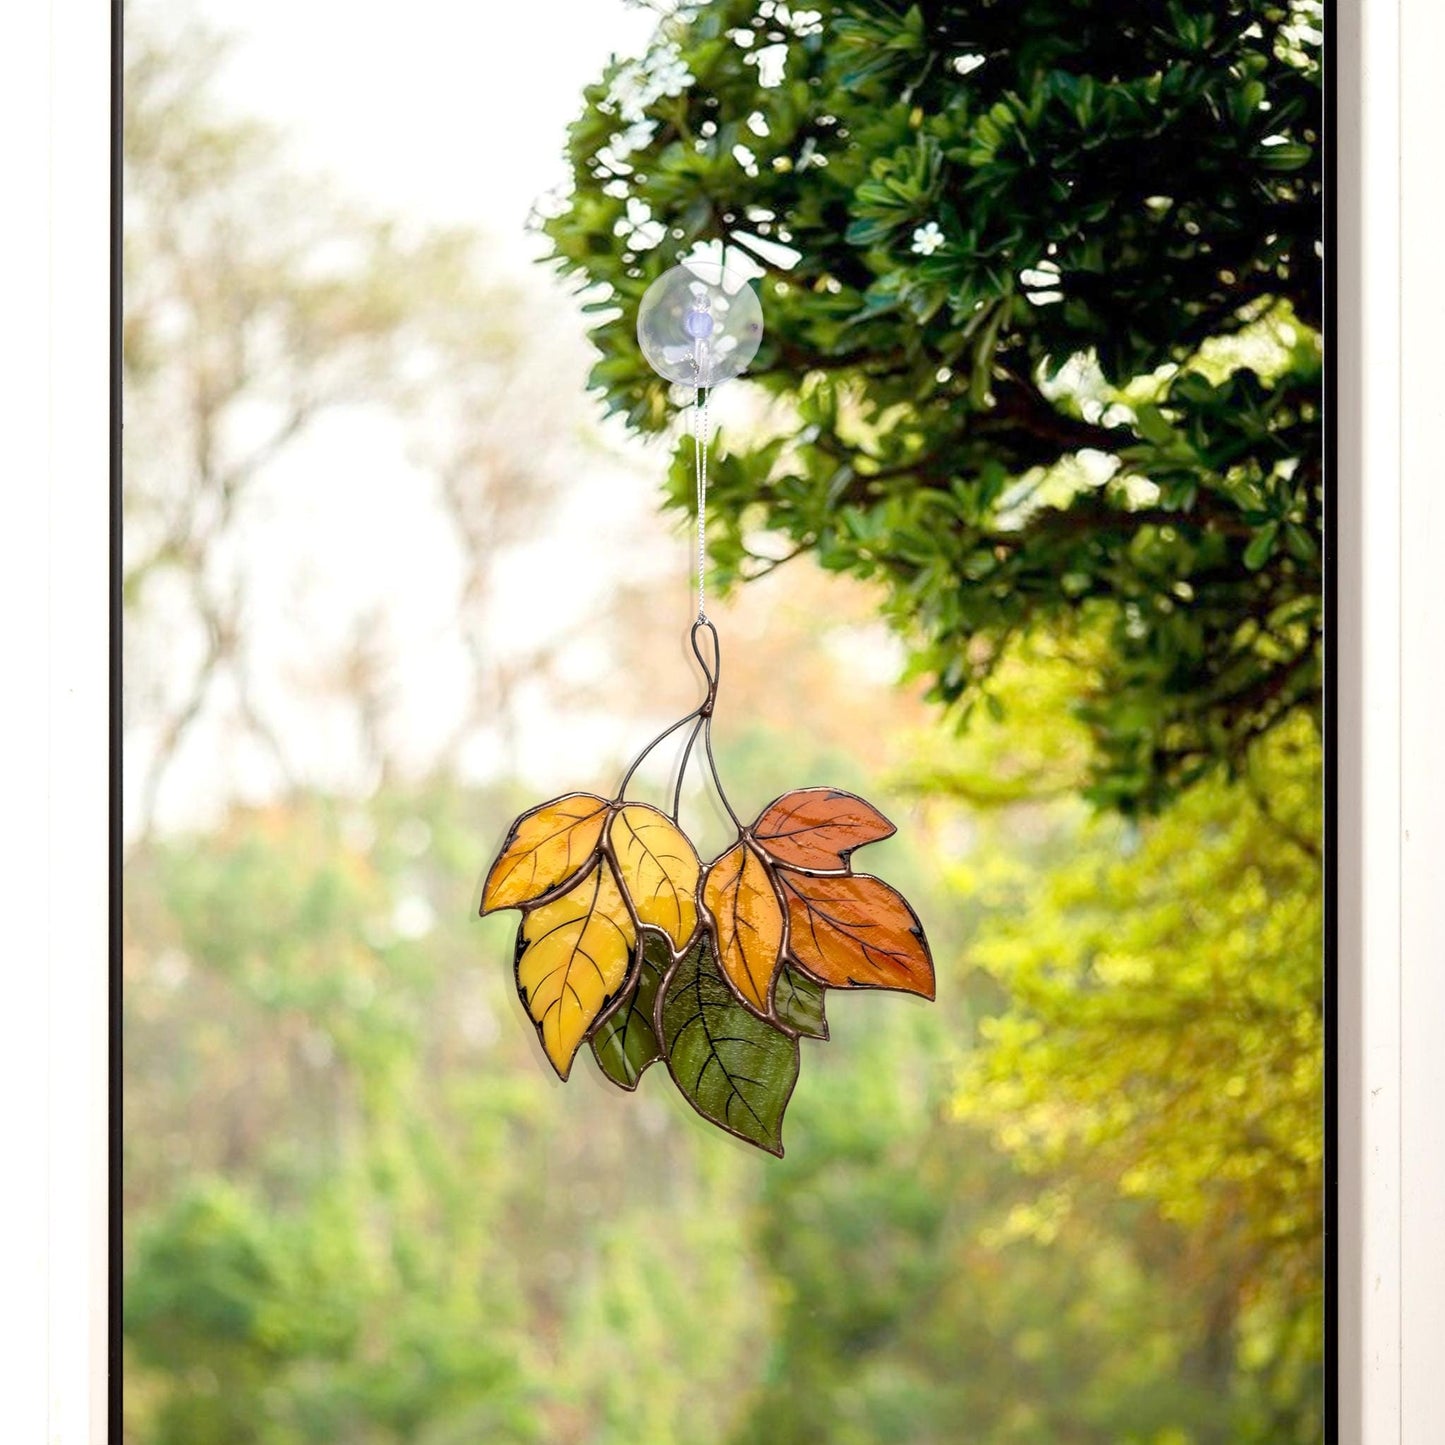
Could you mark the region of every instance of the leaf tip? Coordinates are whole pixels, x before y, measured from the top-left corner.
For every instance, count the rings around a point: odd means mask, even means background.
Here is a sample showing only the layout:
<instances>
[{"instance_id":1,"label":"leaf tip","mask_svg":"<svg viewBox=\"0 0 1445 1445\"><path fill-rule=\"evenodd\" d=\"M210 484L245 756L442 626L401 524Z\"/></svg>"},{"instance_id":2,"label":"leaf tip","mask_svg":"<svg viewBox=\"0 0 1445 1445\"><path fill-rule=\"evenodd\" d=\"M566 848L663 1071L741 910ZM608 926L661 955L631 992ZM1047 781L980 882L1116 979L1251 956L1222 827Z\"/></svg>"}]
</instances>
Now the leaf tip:
<instances>
[{"instance_id":1,"label":"leaf tip","mask_svg":"<svg viewBox=\"0 0 1445 1445\"><path fill-rule=\"evenodd\" d=\"M646 1065L634 1073L629 1071L621 1076L613 1072L604 1065L594 1042L592 1049L594 1059L601 1074L611 1085L630 1093L635 1092L646 1069Z\"/></svg>"}]
</instances>

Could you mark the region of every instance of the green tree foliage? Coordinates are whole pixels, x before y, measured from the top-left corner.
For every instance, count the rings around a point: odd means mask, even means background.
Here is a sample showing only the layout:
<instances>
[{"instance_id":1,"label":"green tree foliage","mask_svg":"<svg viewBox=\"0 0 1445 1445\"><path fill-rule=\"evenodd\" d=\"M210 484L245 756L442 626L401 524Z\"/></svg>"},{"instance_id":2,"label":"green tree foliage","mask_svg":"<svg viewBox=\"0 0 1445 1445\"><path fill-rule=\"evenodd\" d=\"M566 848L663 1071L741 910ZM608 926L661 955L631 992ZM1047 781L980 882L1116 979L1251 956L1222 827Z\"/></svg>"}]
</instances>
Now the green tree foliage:
<instances>
[{"instance_id":1,"label":"green tree foliage","mask_svg":"<svg viewBox=\"0 0 1445 1445\"><path fill-rule=\"evenodd\" d=\"M513 802L448 786L384 796L365 806L316 800L235 815L214 834L143 845L128 868L127 1091L129 1438L164 1445L314 1442L684 1440L692 1410L715 1419L720 1440L752 1367L746 1344L764 1325L744 1209L756 1170L694 1143L687 1113L622 1108L610 1087L592 1078L565 1092L537 1069L531 1032L520 1026L509 969L478 967L478 957L507 957L506 924L479 938L464 900L474 886L488 823Z\"/></svg>"},{"instance_id":2,"label":"green tree foliage","mask_svg":"<svg viewBox=\"0 0 1445 1445\"><path fill-rule=\"evenodd\" d=\"M729 580L773 564L753 552L758 531L780 534L830 568L884 581L894 621L916 642L939 699L968 707L983 696L1010 640L1039 627L1107 626L1110 645L1081 695L1092 737L1094 797L1127 810L1154 807L1220 764L1237 772L1252 740L1318 703L1320 607L1320 75L1315 5L1296 0L1200 0L1196 3L949 0L861 5L824 0L806 9L760 0L720 0L666 18L646 58L612 65L569 136L575 191L544 223L557 259L581 283L602 283L594 384L640 429L662 429L671 414L664 387L641 358L628 321L649 281L701 243L762 260L767 335L752 376L778 401L776 434L736 442L714 469L714 562ZM678 458L671 501L687 506L686 457Z\"/></svg>"}]
</instances>

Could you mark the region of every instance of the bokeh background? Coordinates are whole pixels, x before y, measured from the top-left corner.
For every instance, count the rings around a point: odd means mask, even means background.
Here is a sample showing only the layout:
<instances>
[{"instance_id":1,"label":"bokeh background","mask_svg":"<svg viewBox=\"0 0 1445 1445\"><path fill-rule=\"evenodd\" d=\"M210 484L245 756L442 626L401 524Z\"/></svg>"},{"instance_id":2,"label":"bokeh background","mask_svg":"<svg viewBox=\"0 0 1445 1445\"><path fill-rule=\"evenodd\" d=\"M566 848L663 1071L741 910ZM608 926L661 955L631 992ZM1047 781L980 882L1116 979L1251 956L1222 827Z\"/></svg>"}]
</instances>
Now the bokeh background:
<instances>
[{"instance_id":1,"label":"bokeh background","mask_svg":"<svg viewBox=\"0 0 1445 1445\"><path fill-rule=\"evenodd\" d=\"M1095 633L1039 624L1013 638L966 723L936 700L881 582L819 567L807 548L712 607L726 651L718 759L745 814L790 787L829 782L863 792L901 825L874 863L919 909L938 965L938 1000L830 993L831 1042L808 1044L779 1162L704 1126L660 1077L623 1096L582 1060L565 1089L544 1063L512 989L510 920L475 918L477 883L515 812L565 790L610 787L628 755L699 696L684 642L692 607L687 518L661 507L674 437L639 438L589 394L585 302L546 268L532 206L565 207L565 134L609 56L643 53L659 10L604 0L496 8L416 0L398 13L230 0L137 0L126 16L125 419L125 1432L136 1445L241 1442L768 1442L1287 1442L1319 1439L1322 1335L1319 742L1308 710L1277 720L1238 767L1205 771L1155 812L1101 807L1089 790L1093 737L1077 702L1081 650L1106 645ZM1266 315L1208 362L1217 380L1298 352L1302 322ZM717 398L724 439L763 433L777 415L742 386ZM726 838L700 791L683 795L704 854ZM765 21L811 30L810 13L766 5Z\"/></svg>"}]
</instances>

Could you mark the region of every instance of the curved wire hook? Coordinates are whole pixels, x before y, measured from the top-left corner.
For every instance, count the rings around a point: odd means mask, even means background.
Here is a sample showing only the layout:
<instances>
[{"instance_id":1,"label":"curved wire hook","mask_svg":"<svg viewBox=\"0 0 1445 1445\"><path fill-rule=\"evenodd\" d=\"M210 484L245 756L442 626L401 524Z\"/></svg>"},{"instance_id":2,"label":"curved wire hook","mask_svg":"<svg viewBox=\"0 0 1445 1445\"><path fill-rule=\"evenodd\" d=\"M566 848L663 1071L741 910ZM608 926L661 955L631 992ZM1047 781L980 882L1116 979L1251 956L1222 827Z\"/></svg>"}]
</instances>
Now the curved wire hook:
<instances>
[{"instance_id":1,"label":"curved wire hook","mask_svg":"<svg viewBox=\"0 0 1445 1445\"><path fill-rule=\"evenodd\" d=\"M666 739L690 722L695 724L684 748L674 788L672 814L675 823L679 817L682 784L700 731L703 739L703 752L715 790L725 810L741 833L743 826L726 793L721 780L712 745L711 726L721 671L720 641L716 628L709 619L701 618L692 625L690 636L691 648L705 679L706 693L702 703L671 724L644 747L625 772L615 796L619 802L624 799L629 784L645 759ZM704 631L711 642L711 661L704 653L698 636Z\"/></svg>"},{"instance_id":2,"label":"curved wire hook","mask_svg":"<svg viewBox=\"0 0 1445 1445\"><path fill-rule=\"evenodd\" d=\"M692 626L690 638L693 652L707 681L708 693L699 710L706 759L715 790L730 818L741 834L743 826L723 787L714 755L711 730L715 701L721 673L720 640L715 625L705 617L700 617ZM699 631L705 629L712 641L712 661L711 666L704 657L698 642Z\"/></svg>"},{"instance_id":3,"label":"curved wire hook","mask_svg":"<svg viewBox=\"0 0 1445 1445\"><path fill-rule=\"evenodd\" d=\"M691 626L690 637L691 648L707 683L707 695L697 711L705 718L710 717L714 706L720 678L720 640L714 624L705 617L701 617ZM698 641L698 633L704 629L711 638L713 659L711 665L704 657Z\"/></svg>"},{"instance_id":4,"label":"curved wire hook","mask_svg":"<svg viewBox=\"0 0 1445 1445\"><path fill-rule=\"evenodd\" d=\"M632 762L623 776L616 795L619 801L625 797L627 787L641 765L653 750L684 725L695 720L699 727L710 715L715 702L720 666L720 645L716 630L708 620L704 619L693 624L690 638L692 650L704 675L707 689L703 702L670 725L645 746ZM709 665L698 645L697 635L699 628L706 628L711 635L713 646L713 663ZM696 736L697 726L683 756L682 767L684 771ZM682 778L680 771L674 799L674 821L677 813Z\"/></svg>"}]
</instances>

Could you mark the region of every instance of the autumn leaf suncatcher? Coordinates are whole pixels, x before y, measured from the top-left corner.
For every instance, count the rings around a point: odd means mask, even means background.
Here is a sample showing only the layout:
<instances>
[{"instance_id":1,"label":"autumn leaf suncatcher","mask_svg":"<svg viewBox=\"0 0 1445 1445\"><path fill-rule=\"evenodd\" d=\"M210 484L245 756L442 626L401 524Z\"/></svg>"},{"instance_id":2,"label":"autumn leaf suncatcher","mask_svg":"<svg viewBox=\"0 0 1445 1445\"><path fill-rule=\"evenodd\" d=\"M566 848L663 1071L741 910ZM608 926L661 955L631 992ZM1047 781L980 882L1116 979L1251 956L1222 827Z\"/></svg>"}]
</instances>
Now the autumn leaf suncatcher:
<instances>
[{"instance_id":1,"label":"autumn leaf suncatcher","mask_svg":"<svg viewBox=\"0 0 1445 1445\"><path fill-rule=\"evenodd\" d=\"M809 786L781 795L748 824L736 814L719 778L711 734L721 669L719 634L705 612L707 401L713 387L745 370L761 338L761 316L755 292L714 263L693 261L666 273L646 292L638 316L638 338L651 365L669 381L691 388L698 499L698 611L690 643L707 685L703 701L647 745L628 768L615 795L573 792L526 812L514 822L483 884L481 911L521 910L513 967L519 994L550 1064L564 1081L584 1043L607 1079L629 1091L658 1060L697 1113L732 1134L781 1157L783 1115L800 1071L800 1037L826 1041L825 991L878 987L934 997L934 969L922 926L904 897L879 878L853 871L852 854L896 830L871 804L846 791ZM736 841L706 866L678 823L683 777L700 758L736 831ZM628 787L648 754L684 728L688 730L669 812L627 797Z\"/></svg>"}]
</instances>

